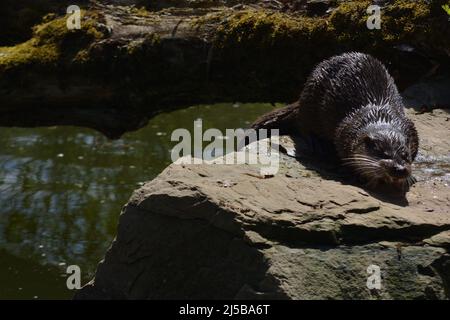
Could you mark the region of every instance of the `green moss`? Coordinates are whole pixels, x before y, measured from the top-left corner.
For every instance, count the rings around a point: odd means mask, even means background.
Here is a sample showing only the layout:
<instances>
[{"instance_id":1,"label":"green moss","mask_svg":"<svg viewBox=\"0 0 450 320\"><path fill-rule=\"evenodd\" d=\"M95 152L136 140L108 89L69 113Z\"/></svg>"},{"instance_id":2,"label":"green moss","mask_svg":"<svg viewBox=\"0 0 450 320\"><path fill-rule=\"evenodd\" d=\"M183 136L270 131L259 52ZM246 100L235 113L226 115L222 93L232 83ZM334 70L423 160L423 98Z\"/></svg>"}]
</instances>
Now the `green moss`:
<instances>
[{"instance_id":1,"label":"green moss","mask_svg":"<svg viewBox=\"0 0 450 320\"><path fill-rule=\"evenodd\" d=\"M161 0L157 1L151 0L139 0L136 5L141 5L151 10L161 10L167 8L171 8L175 7L182 8L206 8L215 6L219 6L224 4L224 2L219 0L165 0L161 1ZM250 3L255 2L255 0L239 1L235 1L227 0L228 5L232 5L243 2L246 3Z\"/></svg>"},{"instance_id":2,"label":"green moss","mask_svg":"<svg viewBox=\"0 0 450 320\"><path fill-rule=\"evenodd\" d=\"M329 19L329 31L335 33L337 41L344 42L353 40L359 36L357 35L367 30L366 22L367 20L367 16L366 11L371 2L368 1L360 1L356 2L343 3L332 13Z\"/></svg>"},{"instance_id":3,"label":"green moss","mask_svg":"<svg viewBox=\"0 0 450 320\"><path fill-rule=\"evenodd\" d=\"M131 10L132 14L139 17L148 17L151 13L143 6L138 8L136 7L132 7Z\"/></svg>"},{"instance_id":4,"label":"green moss","mask_svg":"<svg viewBox=\"0 0 450 320\"><path fill-rule=\"evenodd\" d=\"M22 65L27 65L32 63L36 63L47 64L56 61L58 57L57 51L56 47L51 45L39 46L35 46L33 41L28 41L28 42L18 45L14 47L4 47L0 48L0 70L7 70Z\"/></svg>"},{"instance_id":5,"label":"green moss","mask_svg":"<svg viewBox=\"0 0 450 320\"><path fill-rule=\"evenodd\" d=\"M393 41L416 40L414 37L418 36L418 33L428 28L427 23L430 17L430 6L424 1L413 2L400 0L394 2L381 10L381 30L367 30L366 23L368 16L366 12L367 7L371 4L369 1L353 2L345 3L338 7L333 13L330 18L330 31L335 32L339 41L359 41L364 37L370 41L377 39L390 42Z\"/></svg>"},{"instance_id":6,"label":"green moss","mask_svg":"<svg viewBox=\"0 0 450 320\"><path fill-rule=\"evenodd\" d=\"M443 0L437 0L431 3L424 0L413 1L401 0L393 1L381 11L381 30L368 30L367 25L368 15L367 10L372 1L343 1L331 14L313 18L300 15L283 13L260 9L249 9L242 11L227 9L200 17L192 22L192 27L201 31L218 25L213 40L215 50L210 61L212 73L209 77L214 77L214 72L221 75L220 82L230 84L230 87L220 87L219 91L232 93L250 100L252 96L264 101L280 101L280 97L284 100L290 101L297 98L301 86L314 65L327 57L347 51L360 51L370 53L382 60L398 73L409 76L410 72L418 74L427 72L428 65L407 65L403 57L395 47L404 44L423 49L432 56L438 56L450 47L448 31L448 23L445 11L441 7Z\"/></svg>"},{"instance_id":7,"label":"green moss","mask_svg":"<svg viewBox=\"0 0 450 320\"><path fill-rule=\"evenodd\" d=\"M0 40L0 46L17 44L25 41L31 38L32 34L32 27L37 24L42 22L42 17L49 13L61 14L65 14L66 9L69 5L73 4L73 0L19 0L2 0L0 3L0 10L2 18L0 20L0 30L2 30ZM76 4L82 7L88 4L89 0L77 0Z\"/></svg>"},{"instance_id":8,"label":"green moss","mask_svg":"<svg viewBox=\"0 0 450 320\"><path fill-rule=\"evenodd\" d=\"M57 18L33 27L33 37L29 40L21 44L11 47L0 47L0 71L4 71L21 66L36 66L34 65L46 66L53 65L65 59L72 59L90 43L95 40L103 37L104 35L97 27L98 15L94 13L90 13L82 11L82 28L79 30L69 30L66 25L66 17Z\"/></svg>"},{"instance_id":9,"label":"green moss","mask_svg":"<svg viewBox=\"0 0 450 320\"><path fill-rule=\"evenodd\" d=\"M391 6L386 9L386 14L388 18L384 22L384 26L389 32L383 37L387 41L420 41L425 40L424 36L435 32L438 30L430 30L428 23L429 23L428 19L430 16L430 6L423 2L397 1L395 6Z\"/></svg>"},{"instance_id":10,"label":"green moss","mask_svg":"<svg viewBox=\"0 0 450 320\"><path fill-rule=\"evenodd\" d=\"M264 101L274 102L279 101L281 95L290 100L295 99L292 88L294 83L301 84L313 65L317 62L318 57L323 58L325 53L329 51L330 36L327 32L328 28L326 19L290 15L283 13L264 10L249 9L237 13L231 10L201 18L195 23L197 29L212 22L219 25L214 38L214 45L218 50L214 51L214 59L221 60L222 65L214 65L214 71L228 76L222 82L236 84L236 79L240 79L238 87L226 88L220 88L220 91L233 92L239 91L239 95L252 102L251 97L259 97Z\"/></svg>"},{"instance_id":11,"label":"green moss","mask_svg":"<svg viewBox=\"0 0 450 320\"><path fill-rule=\"evenodd\" d=\"M161 40L161 37L157 34L152 33L147 35L144 39L137 41L131 41L126 48L127 49L127 53L130 57L131 58L132 56L142 54L142 51L149 47L152 48L158 46Z\"/></svg>"},{"instance_id":12,"label":"green moss","mask_svg":"<svg viewBox=\"0 0 450 320\"><path fill-rule=\"evenodd\" d=\"M260 10L248 10L243 12L235 13L231 10L227 17L223 12L200 18L194 22L194 26L198 27L209 22L222 22L218 30L216 41L218 45L237 45L247 42L261 46L273 46L281 43L314 39L321 35L323 41L330 41L337 47L345 47L350 45L355 49L369 49L385 42L384 46L403 42L420 43L443 42L442 30L432 28L437 20L446 21L445 13L442 9L440 14L432 11L433 6L426 1L422 0L412 2L408 0L398 0L382 9L382 25L381 30L369 30L366 25L368 17L367 9L372 1L356 1L342 2L330 16L315 18L304 17ZM442 0L437 0L435 6L440 7L440 2L446 2ZM445 42L449 41L448 36ZM311 43L310 48L315 43Z\"/></svg>"},{"instance_id":13,"label":"green moss","mask_svg":"<svg viewBox=\"0 0 450 320\"><path fill-rule=\"evenodd\" d=\"M314 37L315 34L326 29L326 23L325 19L304 17L300 18L296 18L281 13L252 10L233 15L227 20L227 22L219 27L217 37L218 43L222 45L244 43L246 42L257 43L263 46L269 46L286 41L289 41L303 37L308 38Z\"/></svg>"},{"instance_id":14,"label":"green moss","mask_svg":"<svg viewBox=\"0 0 450 320\"><path fill-rule=\"evenodd\" d=\"M224 7L190 21L192 29L198 29L196 34L210 40L206 44L197 38L181 43L178 37L166 39L167 34L161 39L157 34L150 34L144 39L137 37L118 43L113 41L91 46L92 42L105 36L96 23L102 19L92 12L84 14L82 30L69 31L65 26L65 18L46 17L46 22L36 27L31 40L17 46L0 48L0 71L23 66L44 66L44 70L68 72L68 65L76 76L82 74L95 81L113 85L123 91L121 97L139 100L141 105L154 105L156 100L166 103L174 101L204 102L212 99L268 102L291 101L297 99L301 86L316 63L335 54L350 50L372 53L391 67L408 67L420 75L428 71L426 64L408 64L394 46L400 44L406 44L426 49L432 58L448 49L449 43L447 14L441 8L442 0L429 4L424 0L414 1L396 0L382 10L382 30L369 30L366 25L368 15L366 11L371 1L353 1L341 3L331 14L315 18L260 9L248 9L240 11ZM145 16L145 23L152 27L167 22L161 12L133 9L132 15L120 14L122 24L137 23L134 15ZM399 74L404 74L402 70L394 69ZM46 66L56 66L52 70ZM122 105L130 105L129 100Z\"/></svg>"}]
</instances>

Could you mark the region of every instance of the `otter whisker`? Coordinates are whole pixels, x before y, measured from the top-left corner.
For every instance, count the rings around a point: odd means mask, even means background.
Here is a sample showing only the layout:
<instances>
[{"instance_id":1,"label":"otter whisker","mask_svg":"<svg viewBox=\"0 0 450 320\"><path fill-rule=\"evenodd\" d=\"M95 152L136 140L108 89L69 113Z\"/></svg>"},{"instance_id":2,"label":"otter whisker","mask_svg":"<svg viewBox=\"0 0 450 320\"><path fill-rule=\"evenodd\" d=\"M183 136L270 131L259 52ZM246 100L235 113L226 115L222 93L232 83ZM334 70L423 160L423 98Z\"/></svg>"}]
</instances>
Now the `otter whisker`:
<instances>
[{"instance_id":1,"label":"otter whisker","mask_svg":"<svg viewBox=\"0 0 450 320\"><path fill-rule=\"evenodd\" d=\"M365 159L351 159L353 160L349 160L343 161L343 164L349 165L356 164L356 165L363 164L368 164L376 166L380 166L379 165L378 161L376 161Z\"/></svg>"},{"instance_id":2,"label":"otter whisker","mask_svg":"<svg viewBox=\"0 0 450 320\"><path fill-rule=\"evenodd\" d=\"M374 162L373 163L371 162L357 161L353 161L351 162L347 162L347 164L359 165L361 166L365 165L366 166L370 166L379 167L379 164Z\"/></svg>"},{"instance_id":3,"label":"otter whisker","mask_svg":"<svg viewBox=\"0 0 450 320\"><path fill-rule=\"evenodd\" d=\"M378 173L379 171L375 168L362 168L360 169L355 169L354 171L358 173Z\"/></svg>"},{"instance_id":4,"label":"otter whisker","mask_svg":"<svg viewBox=\"0 0 450 320\"><path fill-rule=\"evenodd\" d=\"M355 157L344 158L341 160L346 161L358 160L369 161L375 162L378 160L376 159L371 157L361 156L353 156Z\"/></svg>"},{"instance_id":5,"label":"otter whisker","mask_svg":"<svg viewBox=\"0 0 450 320\"><path fill-rule=\"evenodd\" d=\"M364 170L359 170L355 172L362 174L360 175L368 176L372 176L378 178L382 177L383 175L381 171L376 169L368 169Z\"/></svg>"},{"instance_id":6,"label":"otter whisker","mask_svg":"<svg viewBox=\"0 0 450 320\"><path fill-rule=\"evenodd\" d=\"M417 181L415 177L411 176L408 176L407 179L406 178L409 187L413 186Z\"/></svg>"},{"instance_id":7,"label":"otter whisker","mask_svg":"<svg viewBox=\"0 0 450 320\"><path fill-rule=\"evenodd\" d=\"M375 167L379 167L379 164L375 162L356 161L350 161L352 162L347 162L343 164L346 165L370 165Z\"/></svg>"},{"instance_id":8,"label":"otter whisker","mask_svg":"<svg viewBox=\"0 0 450 320\"><path fill-rule=\"evenodd\" d=\"M347 166L354 167L354 169L360 168L364 169L365 168L381 168L378 164L362 163L354 162L356 163L348 163L343 165Z\"/></svg>"},{"instance_id":9,"label":"otter whisker","mask_svg":"<svg viewBox=\"0 0 450 320\"><path fill-rule=\"evenodd\" d=\"M379 162L377 161L376 161L368 159L351 159L343 161L345 163L352 163L352 162L356 163L361 162L368 163L372 163L376 164Z\"/></svg>"}]
</instances>

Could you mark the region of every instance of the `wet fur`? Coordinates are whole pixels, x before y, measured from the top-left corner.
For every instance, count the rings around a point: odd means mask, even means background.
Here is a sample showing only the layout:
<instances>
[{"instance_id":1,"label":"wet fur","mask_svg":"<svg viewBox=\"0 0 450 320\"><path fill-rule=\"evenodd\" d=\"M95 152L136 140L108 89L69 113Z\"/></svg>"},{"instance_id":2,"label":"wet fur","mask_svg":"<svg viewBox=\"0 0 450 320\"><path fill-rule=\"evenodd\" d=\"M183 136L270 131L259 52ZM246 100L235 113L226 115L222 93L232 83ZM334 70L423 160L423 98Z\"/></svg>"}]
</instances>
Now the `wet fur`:
<instances>
[{"instance_id":1,"label":"wet fur","mask_svg":"<svg viewBox=\"0 0 450 320\"><path fill-rule=\"evenodd\" d=\"M259 118L251 128L279 128L282 134L290 134L313 135L333 143L337 154L344 164L350 166L354 171L372 184L381 178L381 169L377 171L374 157L368 157L361 144L363 137L384 134L386 149L391 149L395 152L407 148L409 154L406 162L409 166L416 158L419 142L417 132L412 121L407 118L404 111L404 104L393 79L380 61L367 54L352 52L333 57L320 63L313 71L307 80L298 102ZM404 182L409 186L412 178L408 177Z\"/></svg>"}]
</instances>

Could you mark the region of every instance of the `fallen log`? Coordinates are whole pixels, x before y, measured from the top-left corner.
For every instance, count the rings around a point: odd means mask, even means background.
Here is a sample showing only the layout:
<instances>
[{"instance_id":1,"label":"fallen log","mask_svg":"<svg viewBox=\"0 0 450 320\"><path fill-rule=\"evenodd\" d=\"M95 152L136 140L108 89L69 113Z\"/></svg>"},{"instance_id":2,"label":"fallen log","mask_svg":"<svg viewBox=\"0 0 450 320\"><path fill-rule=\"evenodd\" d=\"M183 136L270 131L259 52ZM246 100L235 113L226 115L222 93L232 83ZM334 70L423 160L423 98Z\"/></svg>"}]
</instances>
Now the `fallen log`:
<instances>
[{"instance_id":1,"label":"fallen log","mask_svg":"<svg viewBox=\"0 0 450 320\"><path fill-rule=\"evenodd\" d=\"M449 68L450 39L447 14L441 7L442 1L399 1L389 2L382 10L382 30L369 30L366 25L368 1L329 1L330 9L321 15L305 11L267 5L266 1L251 1L236 5L231 1L209 1L207 5L189 6L189 1L183 1L181 6L154 7L142 8L123 4L138 3L134 1L92 1L82 12L82 30L67 30L65 16L49 16L35 28L31 40L13 46L0 48L0 126L76 125L93 128L112 138L119 138L124 132L141 128L149 118L161 112L196 104L220 102L290 102L295 101L307 76L315 64L327 57L344 51L357 50L373 54L385 63L401 88L433 70Z\"/></svg>"}]
</instances>

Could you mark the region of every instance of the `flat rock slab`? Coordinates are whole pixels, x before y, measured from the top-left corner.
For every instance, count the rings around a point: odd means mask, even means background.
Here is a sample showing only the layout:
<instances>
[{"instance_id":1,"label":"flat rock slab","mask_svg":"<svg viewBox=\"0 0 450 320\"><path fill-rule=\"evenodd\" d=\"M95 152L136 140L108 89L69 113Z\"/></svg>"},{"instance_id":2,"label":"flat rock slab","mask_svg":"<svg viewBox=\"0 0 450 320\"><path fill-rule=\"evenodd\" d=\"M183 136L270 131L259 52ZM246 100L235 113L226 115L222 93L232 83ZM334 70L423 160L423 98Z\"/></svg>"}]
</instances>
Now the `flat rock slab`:
<instances>
[{"instance_id":1,"label":"flat rock slab","mask_svg":"<svg viewBox=\"0 0 450 320\"><path fill-rule=\"evenodd\" d=\"M76 298L201 299L259 298L266 299L449 299L450 257L448 253L450 238L450 197L448 164L450 145L450 127L448 110L435 110L431 113L419 114L409 111L418 128L421 139L421 149L415 171L418 181L401 201L392 197L375 194L343 181L334 170L312 168L306 163L281 153L279 173L272 177L262 178L257 165L190 165L172 164L155 179L134 192L129 202L123 209L116 238L99 266L94 279L76 294ZM368 286L374 269L380 271L380 289ZM288 139L282 138L282 145L288 148Z\"/></svg>"}]
</instances>

